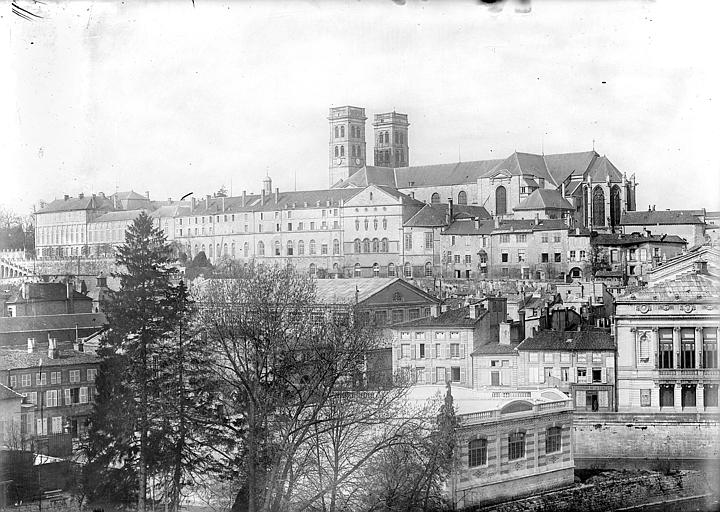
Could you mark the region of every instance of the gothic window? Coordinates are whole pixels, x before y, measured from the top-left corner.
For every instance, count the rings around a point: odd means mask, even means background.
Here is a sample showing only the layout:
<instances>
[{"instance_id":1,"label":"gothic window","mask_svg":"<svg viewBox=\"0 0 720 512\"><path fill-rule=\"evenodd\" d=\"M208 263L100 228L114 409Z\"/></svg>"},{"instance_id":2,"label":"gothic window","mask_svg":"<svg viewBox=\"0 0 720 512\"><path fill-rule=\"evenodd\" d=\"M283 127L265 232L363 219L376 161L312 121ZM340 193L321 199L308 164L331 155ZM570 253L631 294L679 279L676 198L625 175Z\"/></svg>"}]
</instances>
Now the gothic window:
<instances>
[{"instance_id":1,"label":"gothic window","mask_svg":"<svg viewBox=\"0 0 720 512\"><path fill-rule=\"evenodd\" d=\"M361 251L361 243L360 239L355 239L354 242L354 252L356 253L360 253Z\"/></svg>"},{"instance_id":2,"label":"gothic window","mask_svg":"<svg viewBox=\"0 0 720 512\"><path fill-rule=\"evenodd\" d=\"M363 252L368 253L370 252L370 240L367 238L363 240Z\"/></svg>"},{"instance_id":3,"label":"gothic window","mask_svg":"<svg viewBox=\"0 0 720 512\"><path fill-rule=\"evenodd\" d=\"M333 255L339 255L340 253L340 243L338 239L334 239L333 242Z\"/></svg>"},{"instance_id":4,"label":"gothic window","mask_svg":"<svg viewBox=\"0 0 720 512\"><path fill-rule=\"evenodd\" d=\"M605 196L604 192L600 186L596 186L593 191L592 200L592 211L593 213L592 222L594 226L605 226Z\"/></svg>"},{"instance_id":5,"label":"gothic window","mask_svg":"<svg viewBox=\"0 0 720 512\"><path fill-rule=\"evenodd\" d=\"M380 252L384 253L388 252L388 240L387 238L383 238L380 242Z\"/></svg>"},{"instance_id":6,"label":"gothic window","mask_svg":"<svg viewBox=\"0 0 720 512\"><path fill-rule=\"evenodd\" d=\"M340 155L341 157L345 156L345 150L344 146L340 146Z\"/></svg>"},{"instance_id":7,"label":"gothic window","mask_svg":"<svg viewBox=\"0 0 720 512\"><path fill-rule=\"evenodd\" d=\"M376 253L379 252L379 240L376 238L375 237L372 241L372 252Z\"/></svg>"},{"instance_id":8,"label":"gothic window","mask_svg":"<svg viewBox=\"0 0 720 512\"><path fill-rule=\"evenodd\" d=\"M345 127L346 126L342 125L340 127L340 137L343 138L345 137Z\"/></svg>"},{"instance_id":9,"label":"gothic window","mask_svg":"<svg viewBox=\"0 0 720 512\"><path fill-rule=\"evenodd\" d=\"M621 212L621 191L619 186L615 185L611 188L610 195L610 218L611 226L615 226L619 225Z\"/></svg>"},{"instance_id":10,"label":"gothic window","mask_svg":"<svg viewBox=\"0 0 720 512\"><path fill-rule=\"evenodd\" d=\"M495 192L495 205L496 215L505 215L507 212L507 204L506 189L502 186L498 186Z\"/></svg>"},{"instance_id":11,"label":"gothic window","mask_svg":"<svg viewBox=\"0 0 720 512\"><path fill-rule=\"evenodd\" d=\"M340 147L336 146L335 145L334 150L335 157L338 157L339 155L339 148Z\"/></svg>"},{"instance_id":12,"label":"gothic window","mask_svg":"<svg viewBox=\"0 0 720 512\"><path fill-rule=\"evenodd\" d=\"M431 202L432 204L436 204L440 203L440 195L436 192L432 194L431 198Z\"/></svg>"},{"instance_id":13,"label":"gothic window","mask_svg":"<svg viewBox=\"0 0 720 512\"><path fill-rule=\"evenodd\" d=\"M458 193L457 204L462 205L466 205L467 203L467 195L465 191L461 191Z\"/></svg>"}]
</instances>

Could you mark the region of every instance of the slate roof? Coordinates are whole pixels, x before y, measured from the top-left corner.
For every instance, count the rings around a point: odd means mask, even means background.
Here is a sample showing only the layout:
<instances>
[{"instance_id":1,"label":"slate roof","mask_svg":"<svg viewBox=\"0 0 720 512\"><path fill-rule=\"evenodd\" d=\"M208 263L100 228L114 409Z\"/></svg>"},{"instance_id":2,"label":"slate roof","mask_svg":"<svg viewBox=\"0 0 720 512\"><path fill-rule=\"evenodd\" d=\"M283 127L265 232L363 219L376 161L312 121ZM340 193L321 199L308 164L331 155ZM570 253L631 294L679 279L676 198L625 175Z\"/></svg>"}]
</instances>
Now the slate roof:
<instances>
[{"instance_id":1,"label":"slate roof","mask_svg":"<svg viewBox=\"0 0 720 512\"><path fill-rule=\"evenodd\" d=\"M40 214L65 211L94 210L98 209L103 210L113 210L113 202L105 196L92 196L76 197L78 198L70 197L67 199L57 199L49 203L43 208L36 213Z\"/></svg>"},{"instance_id":2,"label":"slate roof","mask_svg":"<svg viewBox=\"0 0 720 512\"><path fill-rule=\"evenodd\" d=\"M487 178L506 172L513 176L522 175L531 175L535 177L542 178L554 183L554 181L549 172L545 161L542 155L527 153L514 152L514 153L498 164L482 176Z\"/></svg>"},{"instance_id":3,"label":"slate roof","mask_svg":"<svg viewBox=\"0 0 720 512\"><path fill-rule=\"evenodd\" d=\"M574 211L575 209L562 195L560 191L553 189L536 189L517 206L513 210L533 210L556 209L562 209Z\"/></svg>"},{"instance_id":4,"label":"slate roof","mask_svg":"<svg viewBox=\"0 0 720 512\"><path fill-rule=\"evenodd\" d=\"M404 227L440 227L446 225L446 219L448 211L448 204L437 203L435 204L426 204L413 216L404 223ZM453 218L473 218L478 217L482 219L487 219L491 218L489 214L485 208L481 206L469 205L453 205Z\"/></svg>"},{"instance_id":5,"label":"slate roof","mask_svg":"<svg viewBox=\"0 0 720 512\"><path fill-rule=\"evenodd\" d=\"M495 232L531 231L545 231L568 230L569 228L563 219L540 219L538 223L536 224L534 219L507 219L501 221L499 227L495 229Z\"/></svg>"},{"instance_id":6,"label":"slate roof","mask_svg":"<svg viewBox=\"0 0 720 512\"><path fill-rule=\"evenodd\" d=\"M206 200L197 201L194 211L185 213L187 215L212 215L229 213L259 211L267 211L310 208L327 207L327 202L330 201L330 207L338 207L341 201L345 201L358 194L358 189L332 189L301 191L293 191L279 192L277 200L274 192L265 196L264 202L261 195L246 195L244 207L242 203L242 196L224 197L211 197L206 208Z\"/></svg>"},{"instance_id":7,"label":"slate roof","mask_svg":"<svg viewBox=\"0 0 720 512\"><path fill-rule=\"evenodd\" d=\"M33 353L27 353L26 349L19 349L0 347L0 370L26 369L27 368L37 369L41 361L43 367L71 366L69 365L100 363L100 358L94 354L85 352L79 352L67 347L59 349L59 357L54 359L49 358L47 352L47 348L39 348L37 345Z\"/></svg>"},{"instance_id":8,"label":"slate roof","mask_svg":"<svg viewBox=\"0 0 720 512\"><path fill-rule=\"evenodd\" d=\"M406 167L395 169L395 178L396 186L401 189L405 188L439 186L458 185L476 183L478 179L502 161L497 159L474 161Z\"/></svg>"},{"instance_id":9,"label":"slate roof","mask_svg":"<svg viewBox=\"0 0 720 512\"><path fill-rule=\"evenodd\" d=\"M488 220L480 221L479 226L477 224L474 220L468 220L465 219L461 220L457 220L452 223L446 228L442 232L443 235L488 235L492 233L494 229L494 221Z\"/></svg>"},{"instance_id":10,"label":"slate roof","mask_svg":"<svg viewBox=\"0 0 720 512\"><path fill-rule=\"evenodd\" d=\"M443 327L472 328L481 318L487 314L487 310L483 309L479 309L478 318L474 319L470 318L470 311L468 306L463 308L451 309L445 312L441 313L436 317L431 316L403 322L395 325L395 328L432 327Z\"/></svg>"},{"instance_id":11,"label":"slate roof","mask_svg":"<svg viewBox=\"0 0 720 512\"><path fill-rule=\"evenodd\" d=\"M361 303L386 288L398 282L415 292L428 298L430 301L437 302L437 300L423 291L399 278L350 278L346 279L317 279L315 282L316 298L319 302L328 304L347 303L355 303L356 293L356 289L358 296L358 302Z\"/></svg>"},{"instance_id":12,"label":"slate roof","mask_svg":"<svg viewBox=\"0 0 720 512\"><path fill-rule=\"evenodd\" d=\"M594 160L587 172L586 177L589 176L593 182L599 182L606 181L609 176L611 183L621 183L623 179L622 173L604 156L602 156Z\"/></svg>"},{"instance_id":13,"label":"slate roof","mask_svg":"<svg viewBox=\"0 0 720 512\"><path fill-rule=\"evenodd\" d=\"M12 389L0 383L0 400L9 400L11 399L22 400L23 396Z\"/></svg>"},{"instance_id":14,"label":"slate roof","mask_svg":"<svg viewBox=\"0 0 720 512\"><path fill-rule=\"evenodd\" d=\"M65 283L24 283L28 291L28 299L24 299L20 293L7 301L10 304L21 302L27 302L28 300L39 301L62 301L67 300L67 288ZM74 289L73 300L90 300L86 296Z\"/></svg>"},{"instance_id":15,"label":"slate roof","mask_svg":"<svg viewBox=\"0 0 720 512\"><path fill-rule=\"evenodd\" d=\"M636 211L626 212L621 215L620 224L623 225L673 225L696 224L705 224L697 215L696 210L659 210L657 211Z\"/></svg>"},{"instance_id":16,"label":"slate roof","mask_svg":"<svg viewBox=\"0 0 720 512\"><path fill-rule=\"evenodd\" d=\"M472 352L471 356L488 355L516 355L516 349L520 343L501 344L497 342L491 342L479 346Z\"/></svg>"},{"instance_id":17,"label":"slate roof","mask_svg":"<svg viewBox=\"0 0 720 512\"><path fill-rule=\"evenodd\" d=\"M570 176L584 176L585 172L589 169L591 164L599 155L594 151L585 151L587 152L566 153L545 155L545 159L548 170L556 183L559 184L563 182Z\"/></svg>"},{"instance_id":18,"label":"slate roof","mask_svg":"<svg viewBox=\"0 0 720 512\"><path fill-rule=\"evenodd\" d=\"M182 202L174 202L173 204L160 206L151 213L149 217L155 218L159 218L183 216L190 215L190 203L184 201Z\"/></svg>"},{"instance_id":19,"label":"slate roof","mask_svg":"<svg viewBox=\"0 0 720 512\"><path fill-rule=\"evenodd\" d=\"M91 222L96 223L103 222L126 221L132 221L136 218L139 217L142 212L148 213L148 210L144 209L140 209L136 210L130 210L112 211L104 214L98 217Z\"/></svg>"},{"instance_id":20,"label":"slate roof","mask_svg":"<svg viewBox=\"0 0 720 512\"><path fill-rule=\"evenodd\" d=\"M650 285L617 298L616 301L631 302L670 302L683 301L716 303L720 294L720 279L714 276L703 274L689 273L679 276L678 278Z\"/></svg>"},{"instance_id":21,"label":"slate roof","mask_svg":"<svg viewBox=\"0 0 720 512\"><path fill-rule=\"evenodd\" d=\"M77 313L75 314L45 315L21 317L0 317L0 333L2 334L43 331L74 330L76 326L81 329L94 328L101 329L106 325L107 321L103 313Z\"/></svg>"},{"instance_id":22,"label":"slate roof","mask_svg":"<svg viewBox=\"0 0 720 512\"><path fill-rule=\"evenodd\" d=\"M536 333L533 337L528 337L516 347L518 351L599 351L616 350L614 339L610 333L602 330L576 331L565 331L543 330Z\"/></svg>"},{"instance_id":23,"label":"slate roof","mask_svg":"<svg viewBox=\"0 0 720 512\"><path fill-rule=\"evenodd\" d=\"M640 235L632 235L605 233L600 233L595 236L591 240L593 244L604 246L627 246L638 245L646 243L663 243L686 244L684 239L676 235L652 235L648 236Z\"/></svg>"}]
</instances>

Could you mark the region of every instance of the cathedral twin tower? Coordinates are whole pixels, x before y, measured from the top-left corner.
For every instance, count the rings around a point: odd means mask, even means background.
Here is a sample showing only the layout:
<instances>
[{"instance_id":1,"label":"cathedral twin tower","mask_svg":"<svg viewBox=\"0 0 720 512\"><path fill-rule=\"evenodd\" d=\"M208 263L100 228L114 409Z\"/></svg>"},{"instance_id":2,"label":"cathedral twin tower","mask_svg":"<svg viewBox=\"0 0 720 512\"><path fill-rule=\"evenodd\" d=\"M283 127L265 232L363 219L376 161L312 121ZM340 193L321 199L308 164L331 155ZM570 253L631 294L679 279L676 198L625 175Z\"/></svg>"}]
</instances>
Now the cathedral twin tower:
<instances>
[{"instance_id":1,"label":"cathedral twin tower","mask_svg":"<svg viewBox=\"0 0 720 512\"><path fill-rule=\"evenodd\" d=\"M365 132L365 109L351 106L330 108L329 115L330 132L329 155L329 183L331 187L338 182L347 178L367 165L367 154ZM392 168L409 166L408 127L407 115L394 112L375 114L373 123L374 131L374 154L373 165Z\"/></svg>"}]
</instances>

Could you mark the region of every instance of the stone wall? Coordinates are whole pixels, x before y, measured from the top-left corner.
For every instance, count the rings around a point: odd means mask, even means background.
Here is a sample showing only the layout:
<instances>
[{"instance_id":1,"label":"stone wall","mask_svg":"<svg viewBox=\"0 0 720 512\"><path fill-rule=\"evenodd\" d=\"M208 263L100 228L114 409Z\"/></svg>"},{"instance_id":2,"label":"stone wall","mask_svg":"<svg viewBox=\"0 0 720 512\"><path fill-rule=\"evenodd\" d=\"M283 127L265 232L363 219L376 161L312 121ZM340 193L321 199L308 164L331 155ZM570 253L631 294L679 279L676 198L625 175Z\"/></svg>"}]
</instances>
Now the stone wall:
<instances>
[{"instance_id":1,"label":"stone wall","mask_svg":"<svg viewBox=\"0 0 720 512\"><path fill-rule=\"evenodd\" d=\"M567 512L581 510L587 512L597 512L618 509L646 503L653 503L685 497L717 494L717 490L701 471L681 471L668 475L657 473L640 473L626 474L621 472L614 476L607 478L591 479L585 484L579 484L569 488L545 493L540 495L498 504L462 509L468 512Z\"/></svg>"},{"instance_id":2,"label":"stone wall","mask_svg":"<svg viewBox=\"0 0 720 512\"><path fill-rule=\"evenodd\" d=\"M619 458L636 459L707 459L712 460L720 458L720 419L719 415L703 414L651 414L606 413L589 415L577 415L574 420L574 459L615 459Z\"/></svg>"}]
</instances>

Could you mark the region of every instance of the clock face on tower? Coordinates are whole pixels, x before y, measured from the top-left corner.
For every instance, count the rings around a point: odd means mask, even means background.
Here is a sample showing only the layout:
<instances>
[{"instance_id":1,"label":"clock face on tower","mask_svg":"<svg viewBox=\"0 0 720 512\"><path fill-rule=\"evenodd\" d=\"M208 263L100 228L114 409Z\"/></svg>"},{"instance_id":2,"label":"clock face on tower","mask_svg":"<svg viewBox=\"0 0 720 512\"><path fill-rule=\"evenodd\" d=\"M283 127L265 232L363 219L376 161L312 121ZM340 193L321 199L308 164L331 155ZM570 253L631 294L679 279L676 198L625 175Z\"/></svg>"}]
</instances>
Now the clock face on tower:
<instances>
[{"instance_id":1,"label":"clock face on tower","mask_svg":"<svg viewBox=\"0 0 720 512\"><path fill-rule=\"evenodd\" d=\"M355 161L356 165L360 165L361 161L359 158L355 158L357 159Z\"/></svg>"},{"instance_id":2,"label":"clock face on tower","mask_svg":"<svg viewBox=\"0 0 720 512\"><path fill-rule=\"evenodd\" d=\"M343 159L341 158L337 158L335 161L337 165L339 165L343 163Z\"/></svg>"}]
</instances>

